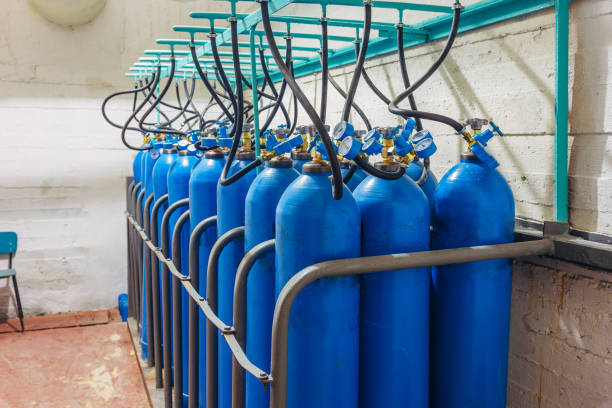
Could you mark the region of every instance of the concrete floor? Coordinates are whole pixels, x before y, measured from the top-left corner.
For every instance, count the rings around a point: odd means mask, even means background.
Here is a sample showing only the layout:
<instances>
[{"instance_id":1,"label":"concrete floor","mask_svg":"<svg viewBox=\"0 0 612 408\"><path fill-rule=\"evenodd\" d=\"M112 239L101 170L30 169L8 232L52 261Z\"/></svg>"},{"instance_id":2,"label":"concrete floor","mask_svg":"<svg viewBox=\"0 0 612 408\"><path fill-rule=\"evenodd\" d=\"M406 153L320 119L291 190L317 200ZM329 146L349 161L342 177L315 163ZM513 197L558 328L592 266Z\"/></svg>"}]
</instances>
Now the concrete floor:
<instances>
[{"instance_id":1,"label":"concrete floor","mask_svg":"<svg viewBox=\"0 0 612 408\"><path fill-rule=\"evenodd\" d=\"M133 346L137 352L138 360L140 364L144 379L154 408L165 408L163 388L157 389L155 386L155 367L149 367L146 361L142 360L141 349L140 345L138 343L138 325L135 319L131 318L128 318L128 326L131 333L131 337L133 342Z\"/></svg>"},{"instance_id":2,"label":"concrete floor","mask_svg":"<svg viewBox=\"0 0 612 408\"><path fill-rule=\"evenodd\" d=\"M129 330L124 322L111 321L105 324L46 329L44 324L32 322L37 318L29 318L25 328L40 327L44 328L23 333L0 330L0 407L15 408L103 408L108 407L147 408L151 406L137 361ZM61 318L44 317L53 327L60 325ZM84 320L68 316L68 322L76 322Z\"/></svg>"}]
</instances>

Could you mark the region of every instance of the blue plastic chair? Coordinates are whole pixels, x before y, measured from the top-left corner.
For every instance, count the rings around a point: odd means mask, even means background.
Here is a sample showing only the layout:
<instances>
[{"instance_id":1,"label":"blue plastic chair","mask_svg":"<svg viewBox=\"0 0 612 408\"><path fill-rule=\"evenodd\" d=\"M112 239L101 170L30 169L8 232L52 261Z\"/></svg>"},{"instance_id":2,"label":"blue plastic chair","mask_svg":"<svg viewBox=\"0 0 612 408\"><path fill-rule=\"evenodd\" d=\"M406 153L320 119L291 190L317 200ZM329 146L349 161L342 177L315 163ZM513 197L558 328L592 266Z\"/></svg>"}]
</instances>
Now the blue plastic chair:
<instances>
[{"instance_id":1,"label":"blue plastic chair","mask_svg":"<svg viewBox=\"0 0 612 408\"><path fill-rule=\"evenodd\" d=\"M14 232L0 232L0 255L9 254L8 263L8 269L0 270L0 279L5 279L12 278L18 311L18 316L20 320L21 327L21 331L24 332L23 313L16 277L16 271L12 267L12 259L17 250L17 234Z\"/></svg>"}]
</instances>

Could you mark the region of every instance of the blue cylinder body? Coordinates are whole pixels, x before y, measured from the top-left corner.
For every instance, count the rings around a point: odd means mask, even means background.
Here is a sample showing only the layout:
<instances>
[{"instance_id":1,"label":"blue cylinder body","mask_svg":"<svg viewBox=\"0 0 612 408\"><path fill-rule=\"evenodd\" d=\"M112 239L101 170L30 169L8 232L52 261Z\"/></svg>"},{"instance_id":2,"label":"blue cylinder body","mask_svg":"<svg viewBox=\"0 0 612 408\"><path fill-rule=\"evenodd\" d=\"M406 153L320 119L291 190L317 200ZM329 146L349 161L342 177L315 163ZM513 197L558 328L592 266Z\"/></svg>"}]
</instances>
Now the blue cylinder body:
<instances>
[{"instance_id":1,"label":"blue cylinder body","mask_svg":"<svg viewBox=\"0 0 612 408\"><path fill-rule=\"evenodd\" d=\"M144 214L145 204L146 200L150 194L153 194L153 175L152 177L153 168L160 156L161 147L161 143L157 142L153 142L153 148L143 153L142 161L141 174L145 191L141 204L143 213L143 228L146 222L145 220L150 219L150 211ZM147 310L146 306L147 302L146 270L147 266L145 260L145 252L148 250L146 246L143 246L143 275L141 280L142 284L141 321L139 344L141 345L142 357L146 361L148 357L147 330Z\"/></svg>"},{"instance_id":2,"label":"blue cylinder body","mask_svg":"<svg viewBox=\"0 0 612 408\"><path fill-rule=\"evenodd\" d=\"M181 199L189 197L189 183L192 169L198 160L195 154L186 154L188 151L181 151L169 170L168 175L168 196L170 205ZM182 387L184 406L186 406L188 399L188 319L189 296L186 291L181 288L182 360L183 382ZM182 274L189 275L189 246L190 222L187 222L180 231L181 259L180 270ZM171 216L169 223L169 231L171 234L180 215L186 211L187 207L185 207L175 211Z\"/></svg>"},{"instance_id":3,"label":"blue cylinder body","mask_svg":"<svg viewBox=\"0 0 612 408\"><path fill-rule=\"evenodd\" d=\"M511 288L511 259L494 260L436 267L432 268L431 333L431 406L436 408L479 407L502 408L506 406L507 368ZM502 175L496 170L491 170L472 155L464 154L460 163L456 165L442 178L434 195L432 249L440 249L509 243L514 241L514 202L512 192Z\"/></svg>"},{"instance_id":4,"label":"blue cylinder body","mask_svg":"<svg viewBox=\"0 0 612 408\"><path fill-rule=\"evenodd\" d=\"M354 408L358 407L359 301L359 282L357 276L326 278L312 283L298 295L291 310L288 355L288 386L287 407ZM276 269L275 289L277 296L290 278L304 268L315 263L336 259L358 257L360 253L360 220L359 209L349 189L345 186L341 200L333 200L329 178L330 172L319 173L305 172L286 189L279 202L276 214Z\"/></svg>"},{"instance_id":5,"label":"blue cylinder body","mask_svg":"<svg viewBox=\"0 0 612 408\"><path fill-rule=\"evenodd\" d=\"M162 149L160 157L155 164L152 173L153 183L154 203L164 195L168 193L168 174L170 169L177 157L176 149L169 148ZM158 286L159 312L159 327L163 327L163 309L162 305L165 301L163 298L162 289L163 269L161 261L153 257L152 262L158 262ZM161 233L162 219L168 206L168 201L159 208L157 215L157 240L159 248L163 248L163 244L161 240ZM168 253L165 255L171 258L172 238L172 230L168 228ZM170 322L172 322L172 311L170 307L169 313ZM170 306L172 305L172 296L170 290L169 297ZM163 344L164 339L162 338L160 344ZM172 348L172 337L171 340L171 350Z\"/></svg>"},{"instance_id":6,"label":"blue cylinder body","mask_svg":"<svg viewBox=\"0 0 612 408\"><path fill-rule=\"evenodd\" d=\"M426 195L430 203L430 208L433 212L433 198L434 192L438 184L438 180L434 174L431 170L429 170L425 181L420 187ZM420 161L412 161L406 170L406 174L414 181L418 181L421 176L423 170L424 164Z\"/></svg>"},{"instance_id":7,"label":"blue cylinder body","mask_svg":"<svg viewBox=\"0 0 612 408\"><path fill-rule=\"evenodd\" d=\"M135 156L133 162L133 170L134 184L136 184L142 181L142 160L144 155L144 151L138 151L138 152Z\"/></svg>"},{"instance_id":8,"label":"blue cylinder body","mask_svg":"<svg viewBox=\"0 0 612 408\"><path fill-rule=\"evenodd\" d=\"M189 186L190 210L190 225L192 229L205 219L217 214L217 184L222 171L225 160L224 155L217 151L209 151L201 159L192 170ZM217 237L217 228L214 226L206 230L201 237L199 252L199 284L198 291L204 298L206 295L206 273L210 251ZM199 341L198 348L199 397L198 402L200 408L205 408L205 385L206 351L205 341L206 337L206 319L202 313L198 312Z\"/></svg>"},{"instance_id":9,"label":"blue cylinder body","mask_svg":"<svg viewBox=\"0 0 612 408\"><path fill-rule=\"evenodd\" d=\"M361 407L416 408L429 408L429 314L430 268L426 267L361 275L360 343L359 368L360 377L359 398ZM360 209L362 224L361 256L373 256L430 250L430 212L427 197L415 182L407 176L394 180L386 180L370 176L354 190L354 196Z\"/></svg>"},{"instance_id":10,"label":"blue cylinder body","mask_svg":"<svg viewBox=\"0 0 612 408\"><path fill-rule=\"evenodd\" d=\"M365 173L363 170L359 169L355 171L348 183L346 184L349 189L349 190L354 191L361 182L366 178L363 176ZM349 168L350 167L341 167L341 172L343 177L348 172Z\"/></svg>"},{"instance_id":11,"label":"blue cylinder body","mask_svg":"<svg viewBox=\"0 0 612 408\"><path fill-rule=\"evenodd\" d=\"M274 254L270 253L260 258L253 266L247 280L246 352L252 362L259 367L269 372L270 368L270 352L272 320L275 302L275 273ZM245 252L251 250L255 245L268 240L274 238L274 225L277 205L283 192L300 174L293 168L290 160L284 160L288 167L270 167L277 165L273 161L253 181L246 197L245 210ZM269 393L255 377L248 375L246 385L246 408L269 408Z\"/></svg>"},{"instance_id":12,"label":"blue cylinder body","mask_svg":"<svg viewBox=\"0 0 612 408\"><path fill-rule=\"evenodd\" d=\"M256 175L256 171L252 170L235 182L227 186L222 186L219 182L217 191L218 237L232 229L244 225L245 215L245 200L248 190ZM230 323L233 319L233 295L235 276L238 265L244 254L244 240L236 240L227 245L219 258L218 277L218 315L222 321ZM218 360L219 388L218 395L220 408L231 408L232 353L219 332L218 337ZM250 162L254 159L254 154L246 154L242 152L237 155L236 159L232 164L228 173L228 177L245 167Z\"/></svg>"}]
</instances>

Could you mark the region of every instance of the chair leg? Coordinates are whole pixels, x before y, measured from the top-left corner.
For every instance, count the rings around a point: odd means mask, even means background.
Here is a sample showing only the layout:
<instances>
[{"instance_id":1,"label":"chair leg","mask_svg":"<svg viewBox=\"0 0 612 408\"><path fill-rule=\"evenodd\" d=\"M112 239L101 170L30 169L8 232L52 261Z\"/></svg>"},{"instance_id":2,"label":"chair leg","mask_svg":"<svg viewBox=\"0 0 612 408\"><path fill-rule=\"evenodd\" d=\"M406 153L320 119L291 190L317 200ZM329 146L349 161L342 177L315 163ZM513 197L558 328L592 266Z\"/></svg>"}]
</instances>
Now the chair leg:
<instances>
[{"instance_id":1,"label":"chair leg","mask_svg":"<svg viewBox=\"0 0 612 408\"><path fill-rule=\"evenodd\" d=\"M24 332L23 313L17 282L15 274L14 276L12 276L15 293L17 306L18 310L18 316L20 320L21 327L21 331Z\"/></svg>"}]
</instances>

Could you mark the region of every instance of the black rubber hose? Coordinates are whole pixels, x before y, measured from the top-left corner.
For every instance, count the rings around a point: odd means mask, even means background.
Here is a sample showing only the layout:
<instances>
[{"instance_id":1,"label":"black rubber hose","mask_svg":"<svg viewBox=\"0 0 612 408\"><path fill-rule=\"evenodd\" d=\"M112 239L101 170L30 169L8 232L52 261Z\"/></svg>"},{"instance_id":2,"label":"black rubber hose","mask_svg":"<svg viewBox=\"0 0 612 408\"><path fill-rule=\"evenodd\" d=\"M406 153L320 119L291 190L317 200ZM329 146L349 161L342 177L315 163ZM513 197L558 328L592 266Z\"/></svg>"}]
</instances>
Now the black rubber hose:
<instances>
[{"instance_id":1,"label":"black rubber hose","mask_svg":"<svg viewBox=\"0 0 612 408\"><path fill-rule=\"evenodd\" d=\"M372 129L371 123L361 108L353 101L352 106L361 118L363 121L368 131ZM344 91L331 75L328 78L329 81L336 90L346 101L348 95Z\"/></svg>"},{"instance_id":2,"label":"black rubber hose","mask_svg":"<svg viewBox=\"0 0 612 408\"><path fill-rule=\"evenodd\" d=\"M267 118L264 124L260 130L260 134L263 134L268 128L272 121L275 117L282 102L287 86L287 80L283 79L279 92L277 96L276 102L270 114ZM286 38L286 55L285 59L287 66L291 66L291 39L288 35ZM290 120L287 120L285 125L290 126Z\"/></svg>"},{"instance_id":3,"label":"black rubber hose","mask_svg":"<svg viewBox=\"0 0 612 408\"><path fill-rule=\"evenodd\" d=\"M323 123L325 123L326 119L326 114L327 96L329 72L328 59L329 55L328 44L328 21L325 14L324 14L320 21L321 21L321 31L322 33L320 58L321 62L322 70L321 100L320 107L320 112L319 114Z\"/></svg>"},{"instance_id":4,"label":"black rubber hose","mask_svg":"<svg viewBox=\"0 0 612 408\"><path fill-rule=\"evenodd\" d=\"M347 184L355 173L358 168L359 168L355 163L351 163L351 164L348 171L345 174L343 178L343 182L346 184Z\"/></svg>"},{"instance_id":5,"label":"black rubber hose","mask_svg":"<svg viewBox=\"0 0 612 408\"><path fill-rule=\"evenodd\" d=\"M148 130L144 128L143 123L148 116L155 108L159 101L163 99L169 88L174 78L176 61L173 54L170 59L170 71L167 82L163 88L158 96L154 98L152 105L147 109L141 118L138 123L141 130L145 132L157 133L161 133L181 135L185 135L187 133L183 132L174 130L167 130L159 131L155 129Z\"/></svg>"},{"instance_id":6,"label":"black rubber hose","mask_svg":"<svg viewBox=\"0 0 612 408\"><path fill-rule=\"evenodd\" d=\"M284 63L277 46L271 25L270 20L267 0L261 0L260 5L263 25L269 47L279 70L296 96L302 106L311 120L321 138L326 150L332 170L332 192L334 199L339 200L342 196L344 186L342 182L342 176L335 150L324 123L322 122L315 109L309 101L309 99L300 88L288 68Z\"/></svg>"},{"instance_id":7,"label":"black rubber hose","mask_svg":"<svg viewBox=\"0 0 612 408\"><path fill-rule=\"evenodd\" d=\"M260 61L262 69L264 76L264 84L268 83L271 91L276 100L280 100L280 108L285 118L286 125L289 125L290 121L289 115L287 110L282 101L282 98L280 98L275 86L269 74L269 69L268 71L267 63L264 56L264 50L260 47L259 52ZM283 79L283 84L287 83ZM263 129L265 131L267 127ZM286 56L287 59L287 53Z\"/></svg>"},{"instance_id":8,"label":"black rubber hose","mask_svg":"<svg viewBox=\"0 0 612 408\"><path fill-rule=\"evenodd\" d=\"M403 24L399 23L397 26L397 44L398 56L402 78L404 84L404 88L406 89L410 88L410 82L407 70L404 52L404 47ZM408 95L409 104L412 110L417 110L416 102L413 94L412 93ZM423 130L421 119L419 118L415 118L417 132Z\"/></svg>"},{"instance_id":9,"label":"black rubber hose","mask_svg":"<svg viewBox=\"0 0 612 408\"><path fill-rule=\"evenodd\" d=\"M241 172L247 169L251 164L228 178L227 177L230 168L239 147L240 138L237 132L242 131L243 121L244 117L243 112L244 107L242 81L236 80L236 112L233 130L235 134L231 148L220 177L219 182L222 186L227 186L231 184L248 172ZM240 79L242 74L240 65L239 56L237 25L237 21L235 17L229 19L230 23L233 61L235 77ZM261 164L259 163L253 167L251 167L249 171Z\"/></svg>"},{"instance_id":10,"label":"black rubber hose","mask_svg":"<svg viewBox=\"0 0 612 408\"><path fill-rule=\"evenodd\" d=\"M382 179L390 180L394 180L400 178L405 174L405 168L400 166L398 170L394 172L388 172L382 171L373 166L369 164L368 159L360 155L358 155L354 158L354 162L359 166L366 172Z\"/></svg>"},{"instance_id":11,"label":"black rubber hose","mask_svg":"<svg viewBox=\"0 0 612 408\"><path fill-rule=\"evenodd\" d=\"M175 110L179 110L182 109L178 106L176 106L164 101L160 101L159 104ZM146 95L146 92L142 91L144 92L142 93ZM150 88L150 84L152 83L149 83L149 87L148 90ZM158 110L160 109L158 108L157 108Z\"/></svg>"},{"instance_id":12,"label":"black rubber hose","mask_svg":"<svg viewBox=\"0 0 612 408\"><path fill-rule=\"evenodd\" d=\"M415 82L407 89L398 95L389 105L389 112L399 115L406 119L410 117L425 119L443 123L453 128L456 132L461 133L464 127L457 121L447 116L426 112L414 110L408 110L397 107L400 102L401 102L417 89L431 76L444 60L450 51L456 37L459 25L460 19L461 8L460 4L456 3L454 11L451 29L446 44L438 58L420 79Z\"/></svg>"},{"instance_id":13,"label":"black rubber hose","mask_svg":"<svg viewBox=\"0 0 612 408\"><path fill-rule=\"evenodd\" d=\"M297 125L298 109L297 99L296 95L292 92L293 102L293 106L294 110L293 115L293 119L290 126L289 131L289 135L292 135L295 130ZM293 60L291 63L291 72L293 76L294 74L294 69Z\"/></svg>"},{"instance_id":14,"label":"black rubber hose","mask_svg":"<svg viewBox=\"0 0 612 408\"><path fill-rule=\"evenodd\" d=\"M348 121L353 102L356 92L365 60L370 35L372 12L372 3L368 1L369 2L364 2L364 14L363 41L356 64L352 79L348 91L348 96L347 96L342 114L342 120Z\"/></svg>"},{"instance_id":15,"label":"black rubber hose","mask_svg":"<svg viewBox=\"0 0 612 408\"><path fill-rule=\"evenodd\" d=\"M127 147L132 150L143 151L152 149L152 145L145 145L141 147L136 147L129 144L126 139L125 134L128 129L129 123L133 120L138 112L147 104L153 93L155 88L159 82L161 74L161 67L159 64L153 81L154 85L136 110L131 113L129 117L124 124L121 131L121 139L123 144ZM138 128L130 128L129 129L137 131L141 133L143 132Z\"/></svg>"},{"instance_id":16,"label":"black rubber hose","mask_svg":"<svg viewBox=\"0 0 612 408\"><path fill-rule=\"evenodd\" d=\"M230 118L232 117L231 113L224 105L216 91L210 83L206 75L203 71L197 57L196 49L195 45L192 41L189 46L194 64L199 75L206 88L225 114Z\"/></svg>"},{"instance_id":17,"label":"black rubber hose","mask_svg":"<svg viewBox=\"0 0 612 408\"><path fill-rule=\"evenodd\" d=\"M362 75L364 80L371 89L378 97L384 104L388 106L391 101L388 97L386 97L374 83L366 72L365 65L362 69ZM358 58L360 47L360 41L355 41L355 54L356 58Z\"/></svg>"},{"instance_id":18,"label":"black rubber hose","mask_svg":"<svg viewBox=\"0 0 612 408\"><path fill-rule=\"evenodd\" d=\"M161 100L156 104L155 105L155 110L163 117L166 122L165 123L169 122L170 118L160 109L160 106L165 106L174 110L179 110L183 109L179 106L175 106L165 101ZM143 125L148 126L156 126L159 124L152 122L143 122ZM154 102L150 102L151 104Z\"/></svg>"},{"instance_id":19,"label":"black rubber hose","mask_svg":"<svg viewBox=\"0 0 612 408\"><path fill-rule=\"evenodd\" d=\"M234 137L242 129L238 129L235 125L241 115L238 114L238 104L237 99L232 90L224 70L220 59L216 42L216 33L211 33L209 37L212 51L216 67L216 71L217 79L221 79L220 83L222 88L228 93L234 113L233 118L233 124L228 133L228 137ZM240 56L236 55L234 57L234 70L236 78L240 78L242 74L238 57ZM241 93L242 91L242 82L238 80L236 83L236 94ZM232 45L232 50L235 48L233 43ZM237 36L235 41L237 45ZM240 122L242 122L242 118L240 118Z\"/></svg>"},{"instance_id":20,"label":"black rubber hose","mask_svg":"<svg viewBox=\"0 0 612 408\"><path fill-rule=\"evenodd\" d=\"M102 114L104 119L112 126L119 129L123 129L124 126L116 123L111 120L108 116L106 112L106 106L109 101L114 98L121 95L125 95L133 93L135 95L140 92L149 89L149 82L146 85L136 89L132 90L127 90L115 92L106 97L103 102L101 108ZM133 107L132 112L134 115L137 111L136 106L136 99L134 99ZM129 127L128 129L131 130L141 132L141 129ZM155 82L157 77L154 73L151 82Z\"/></svg>"},{"instance_id":21,"label":"black rubber hose","mask_svg":"<svg viewBox=\"0 0 612 408\"><path fill-rule=\"evenodd\" d=\"M176 120L182 116L186 119L188 118L185 114L186 109L189 104L189 94L187 94L188 99L185 104L185 106L182 105L182 100L181 102L179 87L178 82L175 83L175 88L178 105L182 107L177 115L173 118L167 122L163 123L160 124L159 127L170 127ZM191 97L193 96L193 90L192 88ZM197 112L191 112L189 113L193 113L197 114Z\"/></svg>"}]
</instances>

